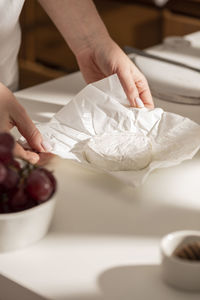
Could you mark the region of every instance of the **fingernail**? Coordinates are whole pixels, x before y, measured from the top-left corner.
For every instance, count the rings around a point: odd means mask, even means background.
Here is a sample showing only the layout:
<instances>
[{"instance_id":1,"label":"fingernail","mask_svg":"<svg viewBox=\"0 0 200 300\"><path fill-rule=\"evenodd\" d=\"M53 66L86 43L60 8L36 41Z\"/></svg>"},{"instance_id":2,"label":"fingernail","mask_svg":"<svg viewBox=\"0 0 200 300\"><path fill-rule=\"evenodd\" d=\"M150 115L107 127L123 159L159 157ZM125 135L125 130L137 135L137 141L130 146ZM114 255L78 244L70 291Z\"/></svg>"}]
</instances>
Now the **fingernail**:
<instances>
[{"instance_id":1,"label":"fingernail","mask_svg":"<svg viewBox=\"0 0 200 300\"><path fill-rule=\"evenodd\" d=\"M35 154L37 153L32 153L32 152L27 156L29 156L29 160L31 164L36 164L39 160L39 155Z\"/></svg>"},{"instance_id":2,"label":"fingernail","mask_svg":"<svg viewBox=\"0 0 200 300\"><path fill-rule=\"evenodd\" d=\"M129 97L130 106L133 107L137 106L136 105L135 100L134 101L135 97L133 95L130 99Z\"/></svg>"},{"instance_id":3,"label":"fingernail","mask_svg":"<svg viewBox=\"0 0 200 300\"><path fill-rule=\"evenodd\" d=\"M138 97L136 99L136 103L139 108L143 108L144 106L144 104L142 100Z\"/></svg>"},{"instance_id":4,"label":"fingernail","mask_svg":"<svg viewBox=\"0 0 200 300\"><path fill-rule=\"evenodd\" d=\"M50 152L52 149L52 147L48 141L44 141L43 140L42 145L47 152Z\"/></svg>"}]
</instances>

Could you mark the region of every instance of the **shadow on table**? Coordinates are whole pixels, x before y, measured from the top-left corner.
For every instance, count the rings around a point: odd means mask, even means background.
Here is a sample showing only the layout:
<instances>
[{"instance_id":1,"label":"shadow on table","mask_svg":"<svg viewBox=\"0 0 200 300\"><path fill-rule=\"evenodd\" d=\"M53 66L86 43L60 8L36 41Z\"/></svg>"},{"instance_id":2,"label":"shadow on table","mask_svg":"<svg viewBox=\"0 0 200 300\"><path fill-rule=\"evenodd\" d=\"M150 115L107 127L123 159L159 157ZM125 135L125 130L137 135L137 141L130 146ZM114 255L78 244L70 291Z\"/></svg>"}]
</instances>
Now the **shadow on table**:
<instances>
[{"instance_id":1,"label":"shadow on table","mask_svg":"<svg viewBox=\"0 0 200 300\"><path fill-rule=\"evenodd\" d=\"M99 292L95 294L92 293L88 294L80 293L82 294L74 294L66 297L66 296L61 294L57 296L59 300L136 300L140 299L145 300L149 299L156 300L171 300L175 299L188 300L200 300L200 293L194 292L188 292L183 290L179 290L169 286L163 282L161 276L160 271L160 267L156 265L136 265L134 266L121 266L112 268L107 270L101 274L97 280L98 288Z\"/></svg>"},{"instance_id":2,"label":"shadow on table","mask_svg":"<svg viewBox=\"0 0 200 300\"><path fill-rule=\"evenodd\" d=\"M187 196L181 191L173 194L170 190L171 186L169 182L165 193L161 193L156 191L151 191L151 184L150 179L145 186L135 189L128 186L106 174L97 174L76 166L70 162L61 161L60 165L66 172L58 173L58 180L60 188L58 191L58 201L52 227L52 233L72 235L109 235L133 236L160 237L172 231L188 229L200 230L200 206L197 202L193 207L187 200ZM166 178L162 179L166 181L170 179L173 183L173 170L171 170ZM188 194L192 188L192 182L188 183L189 187L187 190ZM185 180L189 180L191 172L187 172ZM159 177L159 173L153 175ZM180 189L185 188L180 185Z\"/></svg>"},{"instance_id":3,"label":"shadow on table","mask_svg":"<svg viewBox=\"0 0 200 300\"><path fill-rule=\"evenodd\" d=\"M139 265L137 266L123 266L115 267L106 271L100 275L98 281L100 289L103 295L102 299L111 300L119 300L148 299L158 299L167 300L171 299L194 300L200 299L200 293L193 293L172 288L163 282L161 276L160 271L160 267L155 265Z\"/></svg>"}]
</instances>

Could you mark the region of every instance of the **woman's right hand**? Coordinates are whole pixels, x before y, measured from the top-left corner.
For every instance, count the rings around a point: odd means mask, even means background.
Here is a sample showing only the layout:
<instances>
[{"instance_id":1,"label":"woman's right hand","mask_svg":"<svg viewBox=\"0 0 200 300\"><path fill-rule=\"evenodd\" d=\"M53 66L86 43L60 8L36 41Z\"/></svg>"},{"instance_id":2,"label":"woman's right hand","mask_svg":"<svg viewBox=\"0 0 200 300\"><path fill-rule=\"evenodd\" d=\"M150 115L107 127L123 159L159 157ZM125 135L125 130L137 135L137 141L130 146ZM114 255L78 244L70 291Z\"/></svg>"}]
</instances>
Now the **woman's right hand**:
<instances>
[{"instance_id":1,"label":"woman's right hand","mask_svg":"<svg viewBox=\"0 0 200 300\"><path fill-rule=\"evenodd\" d=\"M26 140L32 149L37 152L46 152L42 144L42 136L36 127L27 114L26 110L22 107L12 93L4 85L0 83L0 132L7 132L16 126L19 131ZM26 160L33 164L37 163L40 158L38 154L34 152L24 149L20 144L16 143L14 151L15 156Z\"/></svg>"}]
</instances>

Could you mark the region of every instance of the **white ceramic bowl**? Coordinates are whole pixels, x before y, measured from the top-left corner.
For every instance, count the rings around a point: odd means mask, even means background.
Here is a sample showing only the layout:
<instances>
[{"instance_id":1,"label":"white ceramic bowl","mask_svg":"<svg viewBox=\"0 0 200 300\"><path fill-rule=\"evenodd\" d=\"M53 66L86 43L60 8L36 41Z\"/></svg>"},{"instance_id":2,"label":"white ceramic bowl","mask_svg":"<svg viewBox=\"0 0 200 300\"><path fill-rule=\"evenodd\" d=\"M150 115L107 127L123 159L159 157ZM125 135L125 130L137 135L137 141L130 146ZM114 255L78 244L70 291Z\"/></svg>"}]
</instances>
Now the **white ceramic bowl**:
<instances>
[{"instance_id":1,"label":"white ceramic bowl","mask_svg":"<svg viewBox=\"0 0 200 300\"><path fill-rule=\"evenodd\" d=\"M173 253L178 246L183 246L190 243L195 241L200 240L200 231L185 230L183 231L179 231L171 233L167 235L162 239L161 244L161 249L162 261L161 266L163 279L169 284L177 288L186 290L195 291L200 291L200 261L191 261L179 258L173 255Z\"/></svg>"},{"instance_id":2,"label":"white ceramic bowl","mask_svg":"<svg viewBox=\"0 0 200 300\"><path fill-rule=\"evenodd\" d=\"M4 252L9 251L16 250L34 243L44 237L48 230L53 215L55 204L55 194L51 199L39 205L29 209L20 212L4 214L0 214L0 252Z\"/></svg>"}]
</instances>

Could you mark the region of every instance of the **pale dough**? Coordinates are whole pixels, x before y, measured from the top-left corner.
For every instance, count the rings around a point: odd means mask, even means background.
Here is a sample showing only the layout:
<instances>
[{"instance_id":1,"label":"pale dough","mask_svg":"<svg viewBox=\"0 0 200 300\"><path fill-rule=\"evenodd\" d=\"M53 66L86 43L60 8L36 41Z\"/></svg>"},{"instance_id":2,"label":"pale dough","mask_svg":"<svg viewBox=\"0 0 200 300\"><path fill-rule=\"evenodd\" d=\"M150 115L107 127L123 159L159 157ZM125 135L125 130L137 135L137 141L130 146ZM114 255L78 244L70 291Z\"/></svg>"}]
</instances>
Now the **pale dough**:
<instances>
[{"instance_id":1,"label":"pale dough","mask_svg":"<svg viewBox=\"0 0 200 300\"><path fill-rule=\"evenodd\" d=\"M84 149L84 151L87 161L96 166L103 169L111 171L139 170L147 167L151 160L152 155L150 139L141 132L139 130L137 133L125 132L117 132L95 136L89 140Z\"/></svg>"}]
</instances>

